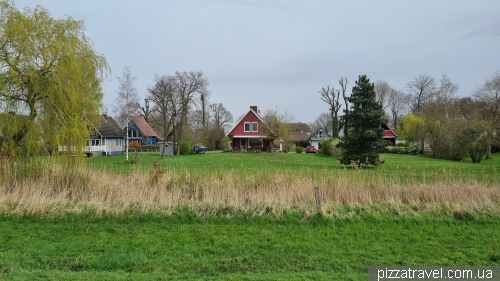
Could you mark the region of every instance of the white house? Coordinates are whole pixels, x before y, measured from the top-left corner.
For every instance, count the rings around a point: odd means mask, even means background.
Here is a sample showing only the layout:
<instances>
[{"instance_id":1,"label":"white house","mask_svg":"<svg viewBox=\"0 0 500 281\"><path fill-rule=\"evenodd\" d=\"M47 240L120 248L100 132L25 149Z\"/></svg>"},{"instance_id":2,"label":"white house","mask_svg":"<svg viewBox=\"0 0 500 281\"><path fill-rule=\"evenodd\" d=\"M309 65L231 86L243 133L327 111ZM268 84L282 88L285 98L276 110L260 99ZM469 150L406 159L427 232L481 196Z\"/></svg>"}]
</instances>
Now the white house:
<instances>
[{"instance_id":1,"label":"white house","mask_svg":"<svg viewBox=\"0 0 500 281\"><path fill-rule=\"evenodd\" d=\"M320 149L321 147L321 143L325 140L331 137L330 136L330 135L325 132L322 128L320 128L308 138L310 145L315 147L316 149Z\"/></svg>"}]
</instances>

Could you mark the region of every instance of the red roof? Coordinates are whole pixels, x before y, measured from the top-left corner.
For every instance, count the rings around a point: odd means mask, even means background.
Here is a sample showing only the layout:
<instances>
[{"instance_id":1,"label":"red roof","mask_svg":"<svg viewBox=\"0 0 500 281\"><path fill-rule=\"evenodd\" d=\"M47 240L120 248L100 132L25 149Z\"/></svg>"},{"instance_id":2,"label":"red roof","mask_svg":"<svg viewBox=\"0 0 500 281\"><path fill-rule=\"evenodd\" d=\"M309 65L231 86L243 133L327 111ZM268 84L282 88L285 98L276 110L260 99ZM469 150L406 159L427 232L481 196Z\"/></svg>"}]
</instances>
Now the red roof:
<instances>
[{"instance_id":1,"label":"red roof","mask_svg":"<svg viewBox=\"0 0 500 281\"><path fill-rule=\"evenodd\" d=\"M384 133L385 137L396 137L394 133L393 134L392 130L384 130Z\"/></svg>"},{"instance_id":2,"label":"red roof","mask_svg":"<svg viewBox=\"0 0 500 281\"><path fill-rule=\"evenodd\" d=\"M132 119L141 130L144 134L144 135L148 137L152 137L153 136L158 137L157 133L154 130L147 122L144 118L138 117L133 117Z\"/></svg>"}]
</instances>

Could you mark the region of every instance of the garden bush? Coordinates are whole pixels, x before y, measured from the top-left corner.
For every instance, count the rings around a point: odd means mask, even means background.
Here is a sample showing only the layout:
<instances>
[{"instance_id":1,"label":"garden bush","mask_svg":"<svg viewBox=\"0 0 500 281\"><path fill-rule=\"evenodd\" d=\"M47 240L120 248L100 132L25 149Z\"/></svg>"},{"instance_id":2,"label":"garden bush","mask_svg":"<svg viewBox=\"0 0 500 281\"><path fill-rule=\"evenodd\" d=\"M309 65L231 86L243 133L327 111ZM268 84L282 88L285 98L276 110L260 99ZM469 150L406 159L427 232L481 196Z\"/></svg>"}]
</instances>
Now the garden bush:
<instances>
[{"instance_id":1,"label":"garden bush","mask_svg":"<svg viewBox=\"0 0 500 281\"><path fill-rule=\"evenodd\" d=\"M406 154L410 154L410 148L408 147L387 147L387 152L389 153Z\"/></svg>"},{"instance_id":2,"label":"garden bush","mask_svg":"<svg viewBox=\"0 0 500 281\"><path fill-rule=\"evenodd\" d=\"M159 145L142 145L141 148L143 150L159 150Z\"/></svg>"},{"instance_id":3,"label":"garden bush","mask_svg":"<svg viewBox=\"0 0 500 281\"><path fill-rule=\"evenodd\" d=\"M136 141L132 141L130 144L130 148L137 149L135 150L139 150L141 149L141 145Z\"/></svg>"},{"instance_id":4,"label":"garden bush","mask_svg":"<svg viewBox=\"0 0 500 281\"><path fill-rule=\"evenodd\" d=\"M220 139L220 148L224 150L229 149L230 138L226 136Z\"/></svg>"},{"instance_id":5,"label":"garden bush","mask_svg":"<svg viewBox=\"0 0 500 281\"><path fill-rule=\"evenodd\" d=\"M297 154L298 153L303 153L304 149L304 148L300 146L296 146L295 150Z\"/></svg>"},{"instance_id":6,"label":"garden bush","mask_svg":"<svg viewBox=\"0 0 500 281\"><path fill-rule=\"evenodd\" d=\"M192 154L192 147L190 142L186 141L182 141L179 148L180 150L180 154L183 155L188 155Z\"/></svg>"},{"instance_id":7,"label":"garden bush","mask_svg":"<svg viewBox=\"0 0 500 281\"><path fill-rule=\"evenodd\" d=\"M310 145L308 144L310 144L308 140L304 140L297 142L296 146L297 144L297 146L306 147Z\"/></svg>"},{"instance_id":8,"label":"garden bush","mask_svg":"<svg viewBox=\"0 0 500 281\"><path fill-rule=\"evenodd\" d=\"M331 138L326 140L321 144L321 149L319 150L323 151L321 152L328 156L340 157L344 153L344 149L340 148L339 148L336 146L339 141L339 139L335 139Z\"/></svg>"}]
</instances>

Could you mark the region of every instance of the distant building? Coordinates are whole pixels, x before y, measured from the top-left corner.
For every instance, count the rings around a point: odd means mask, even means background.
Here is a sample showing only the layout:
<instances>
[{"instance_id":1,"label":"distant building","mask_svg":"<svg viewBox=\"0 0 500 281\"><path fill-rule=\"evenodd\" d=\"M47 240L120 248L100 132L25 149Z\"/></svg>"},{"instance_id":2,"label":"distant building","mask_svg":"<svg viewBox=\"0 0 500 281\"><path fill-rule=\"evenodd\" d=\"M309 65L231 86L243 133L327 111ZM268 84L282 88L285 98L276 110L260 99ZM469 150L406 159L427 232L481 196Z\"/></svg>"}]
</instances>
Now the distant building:
<instances>
[{"instance_id":1,"label":"distant building","mask_svg":"<svg viewBox=\"0 0 500 281\"><path fill-rule=\"evenodd\" d=\"M163 138L160 138L152 127L148 123L144 118L138 117L133 117L128 124L128 142L137 141L141 145L156 145L159 140L163 140ZM124 126L122 129L123 133L127 131L127 126Z\"/></svg>"},{"instance_id":2,"label":"distant building","mask_svg":"<svg viewBox=\"0 0 500 281\"><path fill-rule=\"evenodd\" d=\"M250 110L246 114L229 132L227 135L231 141L231 148L235 151L269 151L272 144L265 134L264 136L262 129L265 125L256 106L250 106ZM279 145L275 145L275 151L282 151L282 141L278 141Z\"/></svg>"},{"instance_id":3,"label":"distant building","mask_svg":"<svg viewBox=\"0 0 500 281\"><path fill-rule=\"evenodd\" d=\"M308 139L310 143L310 145L315 147L316 149L320 149L321 147L321 143L325 140L331 137L330 136L330 135L326 133L323 129L324 128L319 128L317 131L312 134L311 135Z\"/></svg>"}]
</instances>

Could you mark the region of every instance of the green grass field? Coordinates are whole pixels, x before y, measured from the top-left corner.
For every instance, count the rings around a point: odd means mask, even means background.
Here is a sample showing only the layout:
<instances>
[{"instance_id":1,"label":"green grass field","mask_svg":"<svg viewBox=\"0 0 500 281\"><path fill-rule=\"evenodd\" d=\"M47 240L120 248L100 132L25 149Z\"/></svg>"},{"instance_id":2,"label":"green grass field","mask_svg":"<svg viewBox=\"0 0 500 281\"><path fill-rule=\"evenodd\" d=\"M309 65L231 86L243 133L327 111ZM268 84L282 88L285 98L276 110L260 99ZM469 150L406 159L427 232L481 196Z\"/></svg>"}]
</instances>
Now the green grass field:
<instances>
[{"instance_id":1,"label":"green grass field","mask_svg":"<svg viewBox=\"0 0 500 281\"><path fill-rule=\"evenodd\" d=\"M0 219L0 279L17 280L242 280L367 280L367 266L376 265L427 266L476 265L500 266L500 217L448 217L437 214L424 214L417 217L382 215L370 215L332 220L316 216L307 221L301 220L301 214L290 213L279 219L265 216L253 217L248 214L241 214L228 219L224 216L201 218L186 209L175 216L161 216L146 214L139 216L96 218L83 215L69 215L55 219L43 219L27 216L19 218L4 215Z\"/></svg>"},{"instance_id":2,"label":"green grass field","mask_svg":"<svg viewBox=\"0 0 500 281\"><path fill-rule=\"evenodd\" d=\"M0 209L0 280L366 280L368 266L377 265L426 266L500 266L500 209L498 205L498 169L500 165L500 154L479 164L441 160L411 155L381 154L386 163L379 167L359 170L337 164L337 159L320 154L250 153L218 153L160 158L157 153L141 153L137 164L125 163L125 155L85 159L88 170L82 170L79 181L73 181L59 165L50 166L48 173L32 173L34 178L25 178L26 184L15 188L0 185L2 194L18 199L4 202ZM224 203L225 194L217 195L223 202L209 206L210 212L202 212L205 205L189 209L183 205L166 208L155 205L161 191L165 203L176 194L186 202L193 202L191 184L202 185L226 184L224 179L235 185L224 190L240 199L239 194L263 193L262 184L238 187L240 178L245 182L258 173L266 182L281 176L280 184L291 186L307 176L342 177L367 186L359 189L362 193L377 196L390 189L402 196L419 196L425 184L419 184L437 174L437 189L446 189L443 198L454 199L453 193L462 193L465 198L476 196L465 205L461 199L453 204L442 201L433 204L370 203L370 196L362 203L337 203L324 206L324 215L311 213L310 203L294 204L276 213L271 203L247 211ZM268 194L289 194L293 191L299 202L306 202L312 186L294 188L286 187L266 188ZM137 200L150 200L153 212L120 207L125 191ZM156 185L150 179L154 161L172 172ZM457 191L462 183L454 178L468 178L468 184L477 181L486 183ZM408 179L405 186L390 180L371 185L372 180L386 176L396 180ZM334 196L342 196L358 186L346 184ZM101 203L99 212L91 206L102 196L115 199ZM81 183L77 190L68 188L65 183ZM165 190L172 186L181 190L177 193ZM324 185L323 191L334 190L335 186ZM126 211L113 212L113 204ZM37 193L44 182L47 192ZM428 184L426 192L435 192ZM204 196L210 189L206 185ZM277 201L284 195L275 196Z\"/></svg>"},{"instance_id":3,"label":"green grass field","mask_svg":"<svg viewBox=\"0 0 500 281\"><path fill-rule=\"evenodd\" d=\"M247 173L256 171L263 172L272 172L277 170L297 172L307 170L311 173L322 170L328 170L333 172L343 169L356 170L352 167L340 165L337 159L323 154L272 153L212 153L183 156L170 156L160 160L159 153L138 153L139 160L136 164L126 163L124 155L91 158L87 160L88 165L97 169L107 169L118 173L127 174L136 169L147 171L151 169L154 160L171 170L184 170L200 173L228 172ZM381 154L381 159L386 162L379 167L373 168L365 168L377 173L397 173L409 177L414 177L421 180L423 173L432 174L433 172L438 174L451 173L461 177L468 174L482 178L485 174L492 178L498 176L496 171L500 169L500 153L492 154L492 159L484 160L480 163L461 162L430 158L420 155L394 154ZM128 159L133 159L132 153Z\"/></svg>"}]
</instances>

